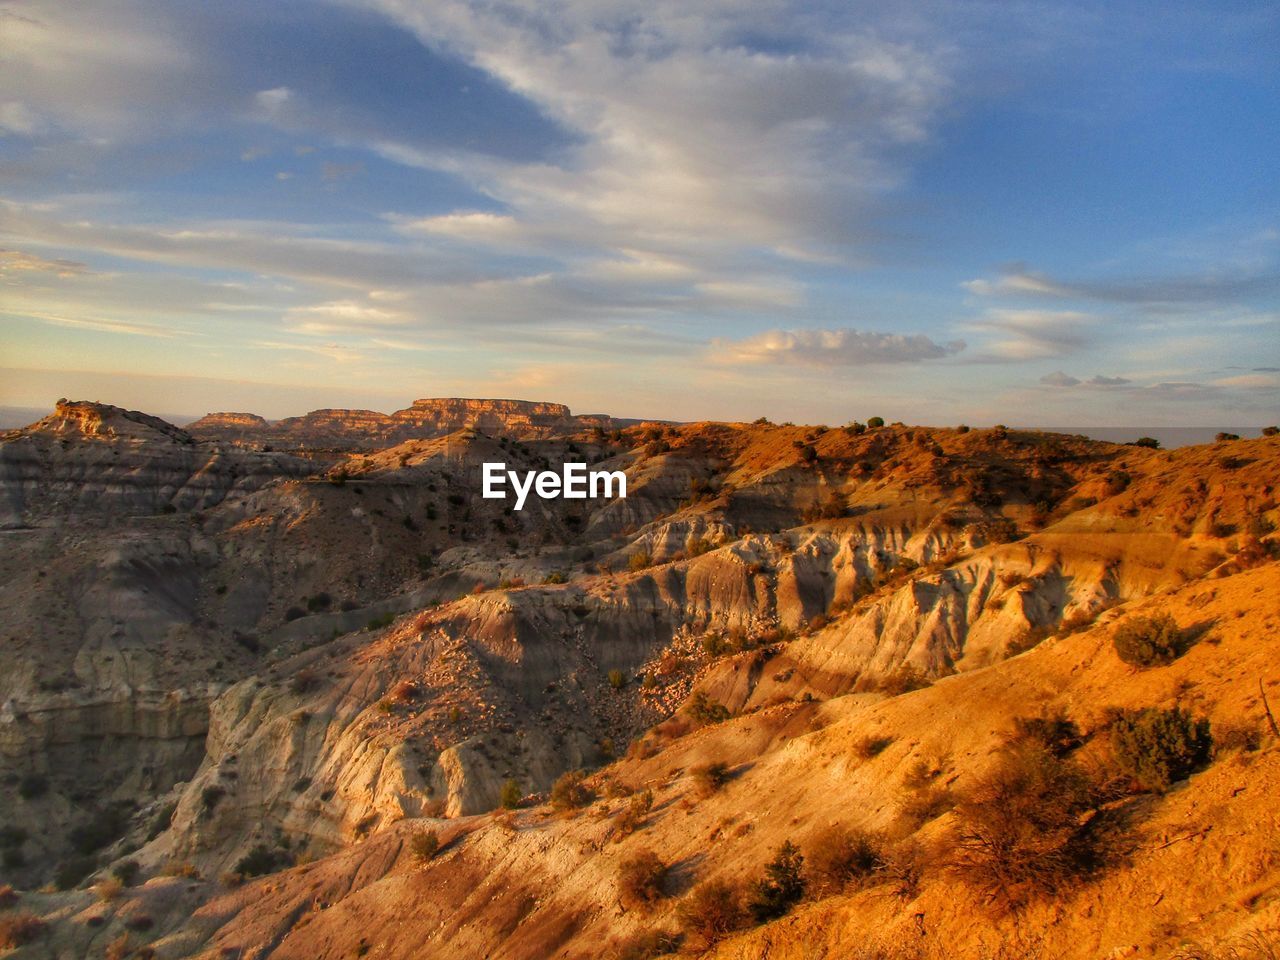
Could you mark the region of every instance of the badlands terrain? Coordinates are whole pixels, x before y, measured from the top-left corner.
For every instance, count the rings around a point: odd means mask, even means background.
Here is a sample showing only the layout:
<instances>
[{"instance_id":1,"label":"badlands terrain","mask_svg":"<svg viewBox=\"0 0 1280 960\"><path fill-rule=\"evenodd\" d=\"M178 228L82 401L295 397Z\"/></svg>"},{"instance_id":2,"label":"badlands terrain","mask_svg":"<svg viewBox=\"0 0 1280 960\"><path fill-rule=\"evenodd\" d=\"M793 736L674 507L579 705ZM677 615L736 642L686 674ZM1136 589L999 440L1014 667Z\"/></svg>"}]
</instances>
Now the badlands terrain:
<instances>
[{"instance_id":1,"label":"badlands terrain","mask_svg":"<svg viewBox=\"0 0 1280 960\"><path fill-rule=\"evenodd\" d=\"M184 428L105 404L62 401L48 418L0 437L0 949L22 958L643 958L969 960L1280 957L1280 653L1279 436L1166 450L1000 428L637 423L518 401L421 400L394 414L330 409L274 423L247 413L212 414ZM509 502L479 498L481 463L555 470L567 460L627 473L627 499Z\"/></svg>"}]
</instances>

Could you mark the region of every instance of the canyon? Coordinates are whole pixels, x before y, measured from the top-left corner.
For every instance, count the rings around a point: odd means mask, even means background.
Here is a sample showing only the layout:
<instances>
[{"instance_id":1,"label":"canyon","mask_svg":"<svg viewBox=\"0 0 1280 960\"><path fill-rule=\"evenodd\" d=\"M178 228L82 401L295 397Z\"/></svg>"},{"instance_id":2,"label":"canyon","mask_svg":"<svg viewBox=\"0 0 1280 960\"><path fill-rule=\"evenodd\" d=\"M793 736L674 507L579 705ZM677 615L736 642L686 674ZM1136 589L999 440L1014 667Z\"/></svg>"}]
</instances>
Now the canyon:
<instances>
[{"instance_id":1,"label":"canyon","mask_svg":"<svg viewBox=\"0 0 1280 960\"><path fill-rule=\"evenodd\" d=\"M641 957L644 935L669 932L684 953L721 957L1174 957L1189 942L1240 944L1280 921L1277 739L1263 708L1276 686L1279 440L1273 436L1165 451L1006 428L638 422L572 414L562 404L493 400L421 400L396 413L324 410L274 423L250 414L212 414L185 427L95 401L60 401L50 416L0 437L0 593L6 612L0 685L1 883L35 931L14 957L458 957ZM1089 817L1124 810L1130 846L1112 868L1008 916L989 911L946 860L968 797L996 765L1011 731L1029 717L1071 716L1084 759L1104 755L1118 709L1179 706L1213 721L1214 761L1169 792L1120 791ZM805 844L834 823L880 832L898 848L935 851L912 885L883 882L807 900L782 916L699 942L683 918L698 885L756 876L784 840ZM486 462L533 474L573 461L626 476L626 499L529 499L522 510L481 494ZM1172 663L1142 670L1117 658L1112 638L1129 620L1169 615L1195 643ZM619 895L619 863L643 848L671 866L663 898L642 910ZM958 810L912 812L929 790L955 797ZM565 776L580 772L581 802L563 803ZM698 788L708 765L724 769L713 792ZM439 850L414 852L429 832Z\"/></svg>"}]
</instances>

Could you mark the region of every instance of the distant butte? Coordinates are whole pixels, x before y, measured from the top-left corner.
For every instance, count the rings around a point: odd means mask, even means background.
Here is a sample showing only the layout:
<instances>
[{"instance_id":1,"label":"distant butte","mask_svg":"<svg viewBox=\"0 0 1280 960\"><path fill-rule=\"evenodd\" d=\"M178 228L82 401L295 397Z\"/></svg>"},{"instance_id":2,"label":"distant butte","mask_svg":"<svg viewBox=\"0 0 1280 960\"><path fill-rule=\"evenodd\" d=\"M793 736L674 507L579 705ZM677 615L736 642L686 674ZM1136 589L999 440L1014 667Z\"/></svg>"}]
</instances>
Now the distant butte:
<instances>
[{"instance_id":1,"label":"distant butte","mask_svg":"<svg viewBox=\"0 0 1280 960\"><path fill-rule=\"evenodd\" d=\"M272 421L251 413L237 412L210 413L187 426L187 430L198 439L292 443L333 446L351 449L370 448L412 439L430 439L468 428L521 439L539 439L596 427L612 429L634 423L599 414L574 416L564 403L502 399L428 398L415 400L411 406L388 415L374 410L332 408L315 410L301 416Z\"/></svg>"}]
</instances>

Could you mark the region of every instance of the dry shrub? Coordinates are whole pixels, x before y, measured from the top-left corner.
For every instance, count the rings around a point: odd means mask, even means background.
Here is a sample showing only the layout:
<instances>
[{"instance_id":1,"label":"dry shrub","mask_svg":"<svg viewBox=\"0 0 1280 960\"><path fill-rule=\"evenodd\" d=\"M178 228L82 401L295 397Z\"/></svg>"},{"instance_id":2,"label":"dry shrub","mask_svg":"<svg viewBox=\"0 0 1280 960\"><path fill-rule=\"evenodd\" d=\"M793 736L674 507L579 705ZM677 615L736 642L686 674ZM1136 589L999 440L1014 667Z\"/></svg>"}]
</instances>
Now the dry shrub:
<instances>
[{"instance_id":1,"label":"dry shrub","mask_svg":"<svg viewBox=\"0 0 1280 960\"><path fill-rule=\"evenodd\" d=\"M1172 956L1171 960L1280 960L1280 932L1273 931L1256 931L1234 940L1211 946L1194 943L1185 946Z\"/></svg>"},{"instance_id":2,"label":"dry shrub","mask_svg":"<svg viewBox=\"0 0 1280 960\"><path fill-rule=\"evenodd\" d=\"M919 669L910 665L904 665L880 680L876 687L881 692L891 697L900 695L930 686L932 681L927 678Z\"/></svg>"},{"instance_id":3,"label":"dry shrub","mask_svg":"<svg viewBox=\"0 0 1280 960\"><path fill-rule=\"evenodd\" d=\"M108 945L104 954L104 960L127 960L131 953L130 940L128 933L123 933Z\"/></svg>"},{"instance_id":4,"label":"dry shrub","mask_svg":"<svg viewBox=\"0 0 1280 960\"><path fill-rule=\"evenodd\" d=\"M715 762L696 766L691 771L696 793L699 797L704 799L709 797L720 790L729 779L728 766L722 762Z\"/></svg>"},{"instance_id":5,"label":"dry shrub","mask_svg":"<svg viewBox=\"0 0 1280 960\"><path fill-rule=\"evenodd\" d=\"M1083 744L1083 738L1075 722L1067 717L1065 713L1060 710L1052 713L1044 713L1036 717L1015 717L1014 722L1014 729L1007 739L1008 744L1013 747L1025 745L1036 745L1057 756L1064 756Z\"/></svg>"},{"instance_id":6,"label":"dry shrub","mask_svg":"<svg viewBox=\"0 0 1280 960\"><path fill-rule=\"evenodd\" d=\"M621 861L618 872L618 882L620 898L625 907L647 911L651 909L666 896L665 885L668 869L666 865L656 854L649 850L641 850Z\"/></svg>"},{"instance_id":7,"label":"dry shrub","mask_svg":"<svg viewBox=\"0 0 1280 960\"><path fill-rule=\"evenodd\" d=\"M585 783L585 771L578 770L567 772L557 779L551 790L550 799L554 809L565 812L587 806L594 798L594 794Z\"/></svg>"},{"instance_id":8,"label":"dry shrub","mask_svg":"<svg viewBox=\"0 0 1280 960\"><path fill-rule=\"evenodd\" d=\"M700 884L679 904L677 915L687 938L687 945L695 950L706 950L732 933L746 926L749 920L742 889L738 886L722 880L709 880Z\"/></svg>"},{"instance_id":9,"label":"dry shrub","mask_svg":"<svg viewBox=\"0 0 1280 960\"><path fill-rule=\"evenodd\" d=\"M100 901L106 902L118 899L124 888L123 882L115 878L99 881L93 888Z\"/></svg>"},{"instance_id":10,"label":"dry shrub","mask_svg":"<svg viewBox=\"0 0 1280 960\"><path fill-rule=\"evenodd\" d=\"M852 829L843 825L833 825L813 835L806 847L806 871L807 887L811 895L819 898L840 893L849 888L866 882L885 866L882 838L864 830Z\"/></svg>"},{"instance_id":11,"label":"dry shrub","mask_svg":"<svg viewBox=\"0 0 1280 960\"><path fill-rule=\"evenodd\" d=\"M10 915L0 918L0 948L17 948L31 943L44 932L46 924L34 915L28 912L24 912Z\"/></svg>"},{"instance_id":12,"label":"dry shrub","mask_svg":"<svg viewBox=\"0 0 1280 960\"><path fill-rule=\"evenodd\" d=\"M959 877L1000 908L1016 909L1024 903L1061 892L1101 867L1112 855L1117 835L1106 817L1096 811L1097 796L1088 777L1079 765L1032 743L1008 750L995 770L979 781L957 809L958 839L955 864Z\"/></svg>"},{"instance_id":13,"label":"dry shrub","mask_svg":"<svg viewBox=\"0 0 1280 960\"><path fill-rule=\"evenodd\" d=\"M21 897L10 884L4 884L0 886L0 909L8 909L14 906Z\"/></svg>"},{"instance_id":14,"label":"dry shrub","mask_svg":"<svg viewBox=\"0 0 1280 960\"><path fill-rule=\"evenodd\" d=\"M905 821L917 829L924 824L941 816L953 808L955 800L951 790L940 785L933 784L916 789L910 793L900 802L900 812Z\"/></svg>"},{"instance_id":15,"label":"dry shrub","mask_svg":"<svg viewBox=\"0 0 1280 960\"><path fill-rule=\"evenodd\" d=\"M854 755L865 761L877 756L893 743L893 738L889 736L867 736L860 739L854 744L853 751Z\"/></svg>"},{"instance_id":16,"label":"dry shrub","mask_svg":"<svg viewBox=\"0 0 1280 960\"><path fill-rule=\"evenodd\" d=\"M679 936L672 932L657 930L635 933L619 942L613 949L612 956L615 960L646 960L675 953L679 946Z\"/></svg>"},{"instance_id":17,"label":"dry shrub","mask_svg":"<svg viewBox=\"0 0 1280 960\"><path fill-rule=\"evenodd\" d=\"M618 840L633 833L643 825L645 819L652 808L654 797L652 790L646 789L645 791L632 795L617 821Z\"/></svg>"}]
</instances>

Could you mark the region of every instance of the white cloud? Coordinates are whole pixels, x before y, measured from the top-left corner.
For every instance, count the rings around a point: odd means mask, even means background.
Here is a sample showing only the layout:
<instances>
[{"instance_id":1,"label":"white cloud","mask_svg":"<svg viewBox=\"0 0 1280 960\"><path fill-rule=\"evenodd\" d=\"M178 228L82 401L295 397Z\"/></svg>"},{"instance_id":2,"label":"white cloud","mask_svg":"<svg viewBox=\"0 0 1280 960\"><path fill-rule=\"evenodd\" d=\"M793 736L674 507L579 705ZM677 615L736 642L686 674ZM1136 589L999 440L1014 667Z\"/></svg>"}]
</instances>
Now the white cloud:
<instances>
[{"instance_id":1,"label":"white cloud","mask_svg":"<svg viewBox=\"0 0 1280 960\"><path fill-rule=\"evenodd\" d=\"M980 359L1023 360L1050 358L1078 351L1086 345L1085 328L1095 320L1091 315L1072 311L990 309L984 312L981 318L966 325L971 329L990 335L992 339L983 344Z\"/></svg>"},{"instance_id":2,"label":"white cloud","mask_svg":"<svg viewBox=\"0 0 1280 960\"><path fill-rule=\"evenodd\" d=\"M741 340L717 340L712 343L711 356L714 361L727 364L780 364L828 367L907 363L946 357L960 352L966 346L959 340L940 345L927 336L875 332L845 328L839 329L772 330Z\"/></svg>"}]
</instances>

